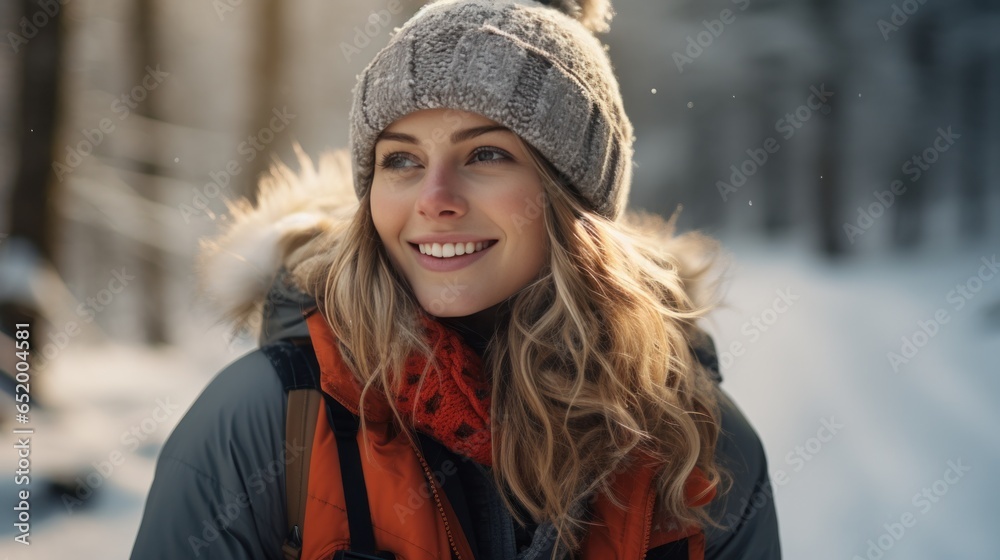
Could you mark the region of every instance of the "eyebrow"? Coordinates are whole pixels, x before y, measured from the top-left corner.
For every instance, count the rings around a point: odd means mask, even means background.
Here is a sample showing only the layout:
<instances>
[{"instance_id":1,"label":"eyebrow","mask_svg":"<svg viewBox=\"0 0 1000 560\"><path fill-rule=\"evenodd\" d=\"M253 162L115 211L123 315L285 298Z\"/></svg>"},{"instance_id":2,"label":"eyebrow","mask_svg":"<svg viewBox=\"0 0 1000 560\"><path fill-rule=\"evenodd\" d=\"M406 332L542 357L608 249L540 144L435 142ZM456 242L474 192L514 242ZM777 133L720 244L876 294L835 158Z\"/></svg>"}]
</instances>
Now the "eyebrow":
<instances>
[{"instance_id":1,"label":"eyebrow","mask_svg":"<svg viewBox=\"0 0 1000 560\"><path fill-rule=\"evenodd\" d=\"M456 144L493 131L498 131L513 132L508 128L501 125L483 125L485 126L474 127L453 132L450 138L452 144ZM393 140L406 143L415 144L419 144L418 140L413 136L405 133L383 130L376 138L375 143L384 140Z\"/></svg>"}]
</instances>

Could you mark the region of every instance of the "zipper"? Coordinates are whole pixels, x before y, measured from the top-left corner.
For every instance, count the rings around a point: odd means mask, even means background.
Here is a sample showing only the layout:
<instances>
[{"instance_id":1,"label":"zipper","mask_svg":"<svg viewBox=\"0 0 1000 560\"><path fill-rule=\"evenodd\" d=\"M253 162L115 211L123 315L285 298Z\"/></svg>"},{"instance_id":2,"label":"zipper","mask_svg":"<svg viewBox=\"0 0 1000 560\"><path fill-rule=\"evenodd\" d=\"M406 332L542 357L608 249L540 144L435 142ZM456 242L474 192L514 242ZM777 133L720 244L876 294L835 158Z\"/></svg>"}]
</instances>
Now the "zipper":
<instances>
[{"instance_id":1,"label":"zipper","mask_svg":"<svg viewBox=\"0 0 1000 560\"><path fill-rule=\"evenodd\" d=\"M656 495L654 492L649 492L649 497L647 498L646 515L644 518L644 526L641 553L642 553L641 560L645 560L648 553L649 545L651 537L651 531L655 505Z\"/></svg>"},{"instance_id":2,"label":"zipper","mask_svg":"<svg viewBox=\"0 0 1000 560\"><path fill-rule=\"evenodd\" d=\"M455 560L463 560L459 551L438 491L434 479L432 471L418 448L411 438L409 438L411 446L415 452L419 460L424 471L425 476L433 494L438 511L443 521L451 549L455 556Z\"/></svg>"}]
</instances>

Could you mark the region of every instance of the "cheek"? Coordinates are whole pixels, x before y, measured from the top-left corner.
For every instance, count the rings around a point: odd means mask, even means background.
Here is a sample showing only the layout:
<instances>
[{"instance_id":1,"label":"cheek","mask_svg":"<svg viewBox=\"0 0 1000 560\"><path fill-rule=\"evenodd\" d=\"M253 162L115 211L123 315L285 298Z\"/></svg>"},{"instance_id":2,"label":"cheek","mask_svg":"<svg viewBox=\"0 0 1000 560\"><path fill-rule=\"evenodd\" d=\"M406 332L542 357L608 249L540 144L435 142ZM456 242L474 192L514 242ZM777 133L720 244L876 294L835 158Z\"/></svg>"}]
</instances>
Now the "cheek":
<instances>
[{"instance_id":1,"label":"cheek","mask_svg":"<svg viewBox=\"0 0 1000 560\"><path fill-rule=\"evenodd\" d=\"M524 243L528 248L533 258L532 263L533 275L537 273L548 261L549 254L548 239L541 216L537 221L537 226L525 231L526 238L524 239Z\"/></svg>"},{"instance_id":2,"label":"cheek","mask_svg":"<svg viewBox=\"0 0 1000 560\"><path fill-rule=\"evenodd\" d=\"M402 214L398 203L394 203L391 197L384 196L380 190L373 190L370 201L371 207L371 212L373 223L380 237L384 242L396 238L402 228Z\"/></svg>"},{"instance_id":3,"label":"cheek","mask_svg":"<svg viewBox=\"0 0 1000 560\"><path fill-rule=\"evenodd\" d=\"M507 235L511 238L523 258L523 263L533 269L540 268L548 259L548 241L544 221L545 206L547 202L540 187L531 186L518 190L518 194L494 201L495 217L506 225Z\"/></svg>"},{"instance_id":4,"label":"cheek","mask_svg":"<svg viewBox=\"0 0 1000 560\"><path fill-rule=\"evenodd\" d=\"M498 218L503 218L508 222L520 223L520 229L525 232L536 226L535 222L541 220L546 200L541 187L533 176L524 174L516 178L512 178L510 183L497 190L502 192L487 202L488 206L493 209Z\"/></svg>"}]
</instances>

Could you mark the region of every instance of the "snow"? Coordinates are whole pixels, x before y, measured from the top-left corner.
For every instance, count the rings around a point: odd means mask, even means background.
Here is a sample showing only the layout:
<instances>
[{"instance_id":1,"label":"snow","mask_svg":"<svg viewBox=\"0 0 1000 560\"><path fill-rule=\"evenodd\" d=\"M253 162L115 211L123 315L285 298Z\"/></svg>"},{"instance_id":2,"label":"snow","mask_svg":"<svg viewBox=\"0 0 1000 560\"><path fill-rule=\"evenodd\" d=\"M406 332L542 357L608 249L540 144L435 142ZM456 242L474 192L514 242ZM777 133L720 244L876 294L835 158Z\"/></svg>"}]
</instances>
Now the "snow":
<instances>
[{"instance_id":1,"label":"snow","mask_svg":"<svg viewBox=\"0 0 1000 560\"><path fill-rule=\"evenodd\" d=\"M1000 540L995 536L993 508L1000 498L1000 484L990 476L1000 461L1000 449L993 431L1000 421L995 403L1000 393L996 362L1000 338L995 309L1000 303L1000 275L983 283L980 291L960 309L946 299L957 284L966 284L996 252L996 244L892 257L867 257L836 264L817 259L800 241L785 241L767 245L743 238L723 241L733 257L726 307L714 313L707 324L722 352L741 342L742 355L724 357L724 385L757 428L768 452L785 558L835 559L868 558L869 540L885 545L884 559L937 560L941 558L988 559L1000 557ZM245 340L228 345L223 331L204 317L191 313L184 346L155 350L119 345L69 345L54 362L44 389L49 412L34 411L33 465L31 549L3 538L0 555L16 558L126 557L134 540L159 447L194 398L219 368L249 349ZM93 480L115 451L124 459L70 515L59 497L41 497L45 479ZM941 308L950 317L907 364L894 371L886 355L895 351ZM0 490L4 503L13 503L14 485L6 476ZM136 426L147 440L134 446L124 438ZM13 472L12 454L3 454L2 472ZM157 413L158 401L177 407L165 416ZM950 463L971 469L960 474L947 473ZM754 336L754 317L767 329ZM925 487L933 498L915 498Z\"/></svg>"},{"instance_id":2,"label":"snow","mask_svg":"<svg viewBox=\"0 0 1000 560\"><path fill-rule=\"evenodd\" d=\"M760 432L768 453L773 480L780 469L789 478L775 489L785 558L868 558L868 539L876 540L909 511L917 521L898 538L884 537L884 558L1000 558L1000 542L992 531L994 505L1000 496L1000 485L989 475L1000 462L1000 450L992 430L1000 421L995 402L1000 390L996 364L1000 325L988 323L987 309L1000 305L1000 273L960 309L945 299L951 290L977 275L983 262L996 255L996 243L948 253L873 258L833 266L792 243L766 247L729 243L737 264L729 297L735 308L716 313L713 330L721 350L733 341L744 342L745 352L725 372L725 384ZM886 354L901 351L903 335L912 339L920 321L928 321L942 308L949 318L908 363L894 371ZM787 289L800 298L755 340L740 330L743 324L773 305L777 289ZM914 496L943 477L950 460L972 468L928 508ZM817 436L824 418L845 426L824 444Z\"/></svg>"}]
</instances>

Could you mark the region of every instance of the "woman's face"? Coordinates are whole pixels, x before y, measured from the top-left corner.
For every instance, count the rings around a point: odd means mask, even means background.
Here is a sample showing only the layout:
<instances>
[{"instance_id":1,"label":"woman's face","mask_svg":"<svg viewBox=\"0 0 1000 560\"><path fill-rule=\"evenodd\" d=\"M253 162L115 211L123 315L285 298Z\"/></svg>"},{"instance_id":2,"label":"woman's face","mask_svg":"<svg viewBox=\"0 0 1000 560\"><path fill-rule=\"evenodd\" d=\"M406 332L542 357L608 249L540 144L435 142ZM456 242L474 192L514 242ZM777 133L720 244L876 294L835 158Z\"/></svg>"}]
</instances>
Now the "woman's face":
<instances>
[{"instance_id":1,"label":"woman's face","mask_svg":"<svg viewBox=\"0 0 1000 560\"><path fill-rule=\"evenodd\" d=\"M374 225L394 265L408 281L422 308L438 317L456 317L474 314L508 298L536 277L549 254L541 210L545 205L540 176L514 133L494 121L474 113L448 109L431 109L414 112L393 122L380 135L375 146L375 168L370 200Z\"/></svg>"}]
</instances>

